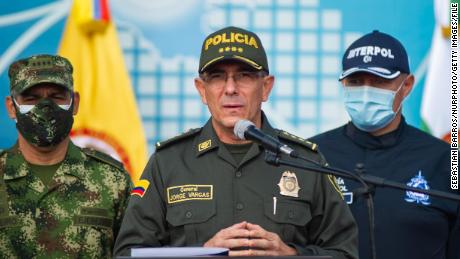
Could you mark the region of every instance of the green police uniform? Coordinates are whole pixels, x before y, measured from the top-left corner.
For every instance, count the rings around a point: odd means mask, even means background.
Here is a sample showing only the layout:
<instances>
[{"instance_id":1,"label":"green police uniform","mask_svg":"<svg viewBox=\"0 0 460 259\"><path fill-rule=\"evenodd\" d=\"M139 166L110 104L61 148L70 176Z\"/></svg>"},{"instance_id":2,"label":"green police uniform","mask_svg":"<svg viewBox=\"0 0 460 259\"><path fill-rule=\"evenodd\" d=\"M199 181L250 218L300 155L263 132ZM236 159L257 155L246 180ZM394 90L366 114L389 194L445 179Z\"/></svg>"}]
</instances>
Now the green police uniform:
<instances>
[{"instance_id":1,"label":"green police uniform","mask_svg":"<svg viewBox=\"0 0 460 259\"><path fill-rule=\"evenodd\" d=\"M70 142L65 158L51 180L50 184L46 186L30 171L30 167L19 150L17 145L10 149L3 152L0 156L0 258L111 258L114 241L116 236L126 207L130 181L128 175L120 163L103 154L92 150L81 149Z\"/></svg>"},{"instance_id":2,"label":"green police uniform","mask_svg":"<svg viewBox=\"0 0 460 259\"><path fill-rule=\"evenodd\" d=\"M129 249L133 247L186 246L201 246L220 230L242 221L246 221L259 225L268 231L277 233L285 243L296 248L298 253L304 255L331 255L335 258L357 258L357 228L351 213L335 187L332 177L303 170L282 166L277 167L267 164L264 160L264 150L254 143L239 164L219 140L213 128L210 120L203 128L189 131L183 135L157 145L157 151L151 158L141 177L141 184L133 189L126 213L115 246L115 255L129 254ZM264 115L262 130L295 148L302 155L324 164L322 157L315 149L315 145L284 132L271 128Z\"/></svg>"}]
</instances>

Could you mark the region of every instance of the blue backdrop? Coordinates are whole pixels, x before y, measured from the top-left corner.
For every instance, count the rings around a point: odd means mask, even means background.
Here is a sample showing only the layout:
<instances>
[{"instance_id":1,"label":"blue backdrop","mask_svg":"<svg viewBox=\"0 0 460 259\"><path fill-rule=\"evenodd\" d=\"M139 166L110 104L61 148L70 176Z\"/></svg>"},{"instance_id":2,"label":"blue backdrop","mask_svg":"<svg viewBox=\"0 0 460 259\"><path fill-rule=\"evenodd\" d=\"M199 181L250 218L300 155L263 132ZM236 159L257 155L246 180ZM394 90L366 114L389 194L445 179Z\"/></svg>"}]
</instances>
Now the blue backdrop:
<instances>
[{"instance_id":1,"label":"blue backdrop","mask_svg":"<svg viewBox=\"0 0 460 259\"><path fill-rule=\"evenodd\" d=\"M198 127L208 118L209 113L198 97L193 82L198 66L198 59L202 41L209 32L228 25L240 26L254 31L260 35L268 54L270 70L277 78L269 103L264 104L264 109L270 116L274 125L307 137L342 124L348 120L341 101L341 92L337 78L340 72L342 55L346 47L356 38L375 29L391 34L400 40L407 47L412 71L416 76L416 86L404 105L403 112L410 124L420 127L420 105L428 54L434 25L433 2L392 0L380 1L358 0L337 1L333 0L262 0L254 1L178 0L160 1L138 0L112 0L111 5L126 63L130 73L150 151L152 153L155 141L170 137L191 127ZM8 65L15 59L38 53L56 53L70 5L69 0L57 1L42 0L28 1L14 1L0 0L0 97L4 100L10 90L7 74ZM8 118L4 105L0 105L0 149L13 145L16 138L15 122Z\"/></svg>"}]
</instances>

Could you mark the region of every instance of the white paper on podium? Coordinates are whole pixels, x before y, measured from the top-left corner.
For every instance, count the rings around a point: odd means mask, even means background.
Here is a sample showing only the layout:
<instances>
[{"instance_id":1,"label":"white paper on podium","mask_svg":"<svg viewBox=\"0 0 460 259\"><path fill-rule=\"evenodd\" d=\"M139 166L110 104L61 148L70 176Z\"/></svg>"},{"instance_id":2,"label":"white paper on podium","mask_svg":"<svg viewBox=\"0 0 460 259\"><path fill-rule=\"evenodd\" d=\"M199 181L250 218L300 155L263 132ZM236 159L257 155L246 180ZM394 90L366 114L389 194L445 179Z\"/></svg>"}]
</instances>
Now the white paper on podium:
<instances>
[{"instance_id":1,"label":"white paper on podium","mask_svg":"<svg viewBox=\"0 0 460 259\"><path fill-rule=\"evenodd\" d=\"M131 248L131 257L152 257L156 256L160 257L187 256L201 256L220 255L224 256L228 254L229 249L225 248L216 248L194 247L162 247L158 248Z\"/></svg>"}]
</instances>

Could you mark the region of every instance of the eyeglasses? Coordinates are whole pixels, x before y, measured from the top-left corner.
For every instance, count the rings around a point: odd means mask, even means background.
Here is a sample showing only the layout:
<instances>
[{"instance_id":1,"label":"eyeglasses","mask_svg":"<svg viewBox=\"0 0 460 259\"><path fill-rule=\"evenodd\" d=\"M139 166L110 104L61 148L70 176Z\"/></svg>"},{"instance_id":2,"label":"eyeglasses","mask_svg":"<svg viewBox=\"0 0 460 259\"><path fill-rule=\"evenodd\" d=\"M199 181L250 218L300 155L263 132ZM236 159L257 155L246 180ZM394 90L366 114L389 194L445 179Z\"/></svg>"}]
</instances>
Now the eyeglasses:
<instances>
[{"instance_id":1,"label":"eyeglasses","mask_svg":"<svg viewBox=\"0 0 460 259\"><path fill-rule=\"evenodd\" d=\"M213 72L209 73L205 72L200 77L207 83L214 86L224 86L230 76L233 79L235 83L240 86L248 86L252 84L255 80L261 77L267 76L267 73L264 71L259 71L255 72L249 71L240 71L233 74L234 75L230 75L224 72Z\"/></svg>"}]
</instances>

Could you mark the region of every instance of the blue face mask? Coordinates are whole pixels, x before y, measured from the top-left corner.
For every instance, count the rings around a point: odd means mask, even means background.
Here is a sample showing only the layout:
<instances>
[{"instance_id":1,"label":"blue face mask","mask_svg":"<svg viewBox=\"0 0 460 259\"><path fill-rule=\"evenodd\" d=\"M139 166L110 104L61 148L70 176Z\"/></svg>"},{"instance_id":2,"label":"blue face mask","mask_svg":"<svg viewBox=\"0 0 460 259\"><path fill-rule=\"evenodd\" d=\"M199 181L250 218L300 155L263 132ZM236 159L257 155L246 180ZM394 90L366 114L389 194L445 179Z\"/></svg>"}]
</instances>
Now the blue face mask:
<instances>
[{"instance_id":1,"label":"blue face mask","mask_svg":"<svg viewBox=\"0 0 460 259\"><path fill-rule=\"evenodd\" d=\"M344 96L346 109L354 125L361 130L368 132L373 132L383 128L389 124L395 117L401 108L401 103L396 112L393 111L393 106L395 95L398 93L405 81L405 79L396 91L387 90L370 86L366 86L344 87Z\"/></svg>"}]
</instances>

